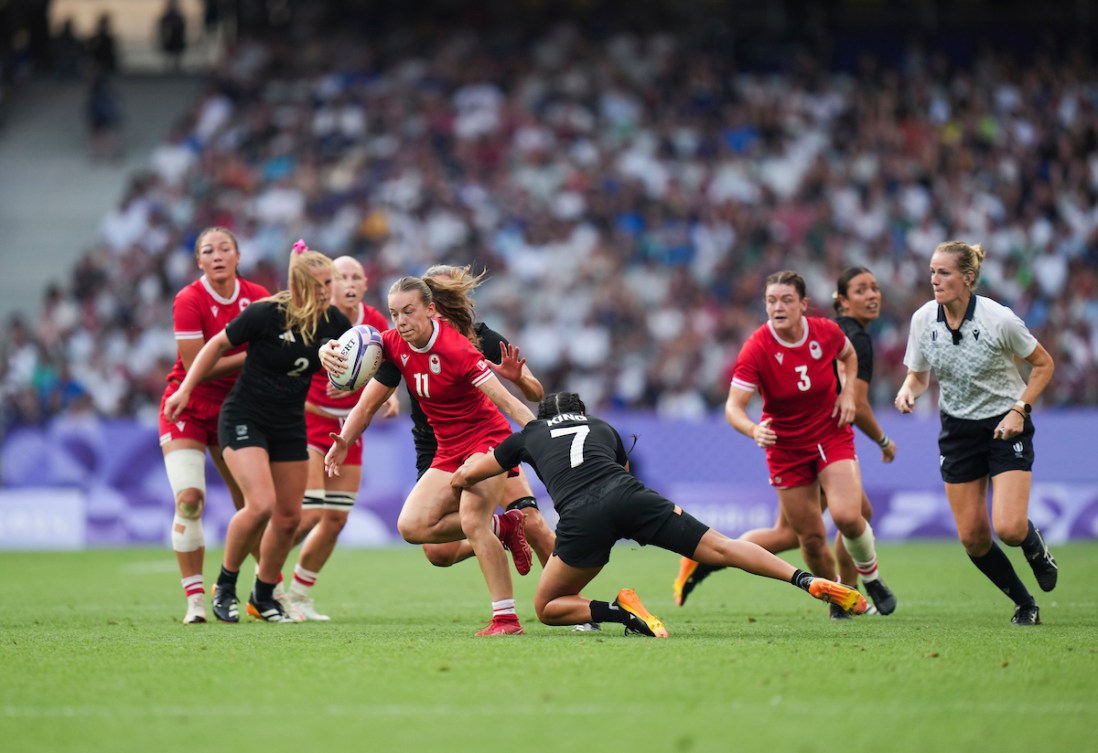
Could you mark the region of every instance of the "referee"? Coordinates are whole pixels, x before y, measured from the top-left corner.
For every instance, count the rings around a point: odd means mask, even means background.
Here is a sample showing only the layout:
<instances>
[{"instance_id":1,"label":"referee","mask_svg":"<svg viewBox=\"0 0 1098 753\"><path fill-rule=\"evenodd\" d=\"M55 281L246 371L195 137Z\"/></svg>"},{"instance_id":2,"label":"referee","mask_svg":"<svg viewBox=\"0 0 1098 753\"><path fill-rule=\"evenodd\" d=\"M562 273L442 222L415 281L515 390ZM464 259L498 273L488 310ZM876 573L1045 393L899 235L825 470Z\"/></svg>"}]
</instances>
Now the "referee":
<instances>
[{"instance_id":1,"label":"referee","mask_svg":"<svg viewBox=\"0 0 1098 753\"><path fill-rule=\"evenodd\" d=\"M1027 515L1034 457L1031 407L1050 381L1055 367L1051 356L1010 309L974 292L984 254L982 247L954 240L938 245L929 264L934 298L913 314L904 362L909 370L894 403L903 414L912 412L916 398L928 389L930 370L935 371L940 391L941 431L939 436L940 470L962 545L977 568L1015 603L1012 625L1040 625L1039 608L991 532L1010 547L1020 546L1043 592L1055 588L1059 570L1041 535ZM1017 356L1032 365L1028 383L1022 378L1014 361ZM986 505L989 477L992 485L992 511L990 521Z\"/></svg>"}]
</instances>

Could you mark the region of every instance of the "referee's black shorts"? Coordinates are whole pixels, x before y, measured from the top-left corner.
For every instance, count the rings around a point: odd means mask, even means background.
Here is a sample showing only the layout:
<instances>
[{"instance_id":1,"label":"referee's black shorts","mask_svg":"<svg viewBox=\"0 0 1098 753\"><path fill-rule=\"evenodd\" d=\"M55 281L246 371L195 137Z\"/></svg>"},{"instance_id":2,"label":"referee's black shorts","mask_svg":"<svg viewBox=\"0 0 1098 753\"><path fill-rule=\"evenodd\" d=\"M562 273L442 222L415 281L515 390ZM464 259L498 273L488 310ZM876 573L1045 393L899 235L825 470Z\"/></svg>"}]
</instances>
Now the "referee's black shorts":
<instances>
[{"instance_id":1,"label":"referee's black shorts","mask_svg":"<svg viewBox=\"0 0 1098 753\"><path fill-rule=\"evenodd\" d=\"M585 498L574 500L561 511L556 530L556 544L554 552L564 563L573 567L600 567L609 561L610 552L617 539L630 538L643 545L654 545L687 557L693 556L701 539L710 528L685 511L675 513L675 505L661 495L645 486L633 476L623 475L602 484L595 484L588 488Z\"/></svg>"},{"instance_id":2,"label":"referee's black shorts","mask_svg":"<svg viewBox=\"0 0 1098 753\"><path fill-rule=\"evenodd\" d=\"M940 469L942 480L946 483L955 484L968 482L1014 470L1031 471L1034 460L1033 440L1035 429L1030 417L1025 417L1023 433L1008 440L994 439L994 432L1005 414L977 420L969 420L956 418L943 412L941 416L941 430L939 435Z\"/></svg>"}]
</instances>

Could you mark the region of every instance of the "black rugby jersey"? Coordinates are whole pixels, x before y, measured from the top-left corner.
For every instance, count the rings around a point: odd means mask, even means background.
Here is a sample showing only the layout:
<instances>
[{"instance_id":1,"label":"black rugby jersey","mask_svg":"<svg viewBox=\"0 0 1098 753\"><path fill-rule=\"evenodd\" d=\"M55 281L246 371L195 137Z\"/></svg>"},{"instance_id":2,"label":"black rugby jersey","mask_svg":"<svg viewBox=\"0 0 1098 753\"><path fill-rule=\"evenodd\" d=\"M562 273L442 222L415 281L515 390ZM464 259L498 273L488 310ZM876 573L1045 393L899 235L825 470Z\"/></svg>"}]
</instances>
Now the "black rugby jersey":
<instances>
[{"instance_id":1,"label":"black rugby jersey","mask_svg":"<svg viewBox=\"0 0 1098 753\"><path fill-rule=\"evenodd\" d=\"M320 321L313 341L307 345L298 331L285 332L285 314L278 303L270 300L253 303L226 326L225 332L233 346L248 343L247 356L239 378L230 393L231 397L244 397L251 403L286 405L297 405L303 411L312 375L321 368L318 348L332 339L337 339L352 326L347 317L335 307L330 307Z\"/></svg>"},{"instance_id":2,"label":"black rugby jersey","mask_svg":"<svg viewBox=\"0 0 1098 753\"><path fill-rule=\"evenodd\" d=\"M873 381L873 362L874 356L872 340L869 334L856 318L845 316L839 316L835 320L852 344L855 350L858 360L857 378L869 383Z\"/></svg>"},{"instance_id":3,"label":"black rugby jersey","mask_svg":"<svg viewBox=\"0 0 1098 753\"><path fill-rule=\"evenodd\" d=\"M619 477L633 478L624 467L628 459L620 436L615 429L602 419L575 413L565 413L549 419L539 419L528 424L519 432L513 434L494 450L494 456L503 468L512 468L522 460L530 464L544 484L558 512L562 512L570 504L584 497L590 487Z\"/></svg>"}]
</instances>

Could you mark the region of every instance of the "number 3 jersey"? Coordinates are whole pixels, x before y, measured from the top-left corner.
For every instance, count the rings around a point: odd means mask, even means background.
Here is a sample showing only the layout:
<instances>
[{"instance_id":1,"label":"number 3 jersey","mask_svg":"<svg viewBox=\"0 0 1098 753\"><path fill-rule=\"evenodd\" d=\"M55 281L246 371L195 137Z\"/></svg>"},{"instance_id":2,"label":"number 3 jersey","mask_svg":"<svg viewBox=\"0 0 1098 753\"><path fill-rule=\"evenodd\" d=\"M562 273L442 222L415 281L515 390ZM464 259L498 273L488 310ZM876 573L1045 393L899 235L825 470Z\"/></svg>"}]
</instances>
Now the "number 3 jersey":
<instances>
[{"instance_id":1,"label":"number 3 jersey","mask_svg":"<svg viewBox=\"0 0 1098 753\"><path fill-rule=\"evenodd\" d=\"M804 317L804 335L797 343L789 343L779 338L769 322L756 330L743 346L733 369L732 387L750 392L759 391L763 401L761 421L772 417L771 427L777 435L776 448L796 449L815 446L822 437L852 432L850 426L838 428L838 417L831 417L839 389L833 362L844 348L846 337L840 327L831 320L817 317Z\"/></svg>"},{"instance_id":2,"label":"number 3 jersey","mask_svg":"<svg viewBox=\"0 0 1098 753\"><path fill-rule=\"evenodd\" d=\"M424 348L417 348L404 340L395 328L381 332L385 358L396 365L409 388L418 401L436 435L440 449L452 454L453 450L472 443L489 431L502 431L509 434L511 430L509 422L490 399L478 387L495 377L482 353L476 350L468 339L447 322L433 319L434 333Z\"/></svg>"}]
</instances>

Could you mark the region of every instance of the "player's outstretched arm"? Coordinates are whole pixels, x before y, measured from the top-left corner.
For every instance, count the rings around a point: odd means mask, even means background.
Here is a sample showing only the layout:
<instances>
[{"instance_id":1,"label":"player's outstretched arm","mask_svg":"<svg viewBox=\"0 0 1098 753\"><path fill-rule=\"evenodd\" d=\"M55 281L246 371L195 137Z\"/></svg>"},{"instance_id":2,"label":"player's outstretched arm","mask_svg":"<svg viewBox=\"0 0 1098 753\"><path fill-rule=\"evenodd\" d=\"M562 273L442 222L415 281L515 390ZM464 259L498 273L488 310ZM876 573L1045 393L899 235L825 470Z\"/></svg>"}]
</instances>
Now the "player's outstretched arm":
<instances>
[{"instance_id":1,"label":"player's outstretched arm","mask_svg":"<svg viewBox=\"0 0 1098 753\"><path fill-rule=\"evenodd\" d=\"M455 488L468 488L485 479L502 473L506 470L502 468L492 453L478 453L469 457L458 470L454 472L451 478L450 485Z\"/></svg>"},{"instance_id":2,"label":"player's outstretched arm","mask_svg":"<svg viewBox=\"0 0 1098 753\"><path fill-rule=\"evenodd\" d=\"M513 395L495 378L489 378L478 387L489 397L499 410L521 427L535 420L535 416L528 407Z\"/></svg>"}]
</instances>

